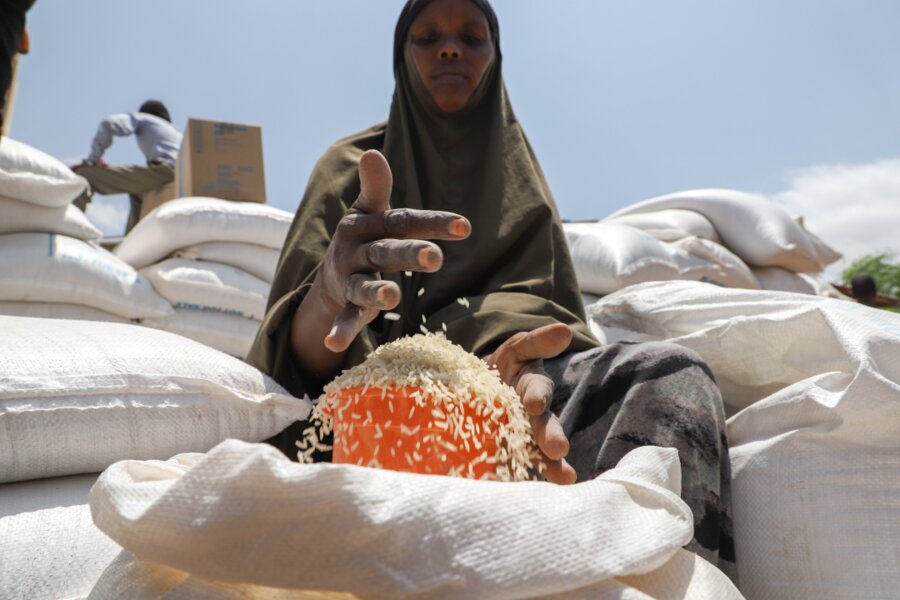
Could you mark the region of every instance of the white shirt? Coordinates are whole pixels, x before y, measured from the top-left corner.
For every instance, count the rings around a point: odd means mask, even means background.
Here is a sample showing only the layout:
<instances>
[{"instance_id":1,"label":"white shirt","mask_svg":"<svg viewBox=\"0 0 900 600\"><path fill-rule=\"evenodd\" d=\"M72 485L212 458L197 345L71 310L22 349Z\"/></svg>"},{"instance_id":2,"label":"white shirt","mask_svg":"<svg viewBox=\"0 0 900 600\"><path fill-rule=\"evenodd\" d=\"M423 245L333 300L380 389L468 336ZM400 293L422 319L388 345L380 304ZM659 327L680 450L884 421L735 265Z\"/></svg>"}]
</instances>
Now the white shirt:
<instances>
[{"instance_id":1,"label":"white shirt","mask_svg":"<svg viewBox=\"0 0 900 600\"><path fill-rule=\"evenodd\" d=\"M91 145L91 151L86 160L96 163L112 143L114 136L136 135L138 145L148 162L158 162L174 166L183 135L167 121L151 114L137 112L111 115L101 122Z\"/></svg>"}]
</instances>

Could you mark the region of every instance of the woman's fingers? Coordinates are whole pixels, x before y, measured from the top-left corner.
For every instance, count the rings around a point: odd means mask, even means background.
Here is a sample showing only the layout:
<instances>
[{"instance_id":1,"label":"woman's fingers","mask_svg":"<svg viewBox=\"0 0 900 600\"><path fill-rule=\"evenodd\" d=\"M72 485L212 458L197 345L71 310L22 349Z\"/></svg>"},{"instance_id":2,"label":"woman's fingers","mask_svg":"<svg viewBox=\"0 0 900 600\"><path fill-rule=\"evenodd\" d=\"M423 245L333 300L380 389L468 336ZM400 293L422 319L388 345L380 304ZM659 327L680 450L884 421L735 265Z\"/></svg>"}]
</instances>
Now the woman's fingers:
<instances>
[{"instance_id":1,"label":"woman's fingers","mask_svg":"<svg viewBox=\"0 0 900 600\"><path fill-rule=\"evenodd\" d=\"M376 309L347 304L339 313L330 332L324 340L324 345L333 352L342 352L347 349L360 331L380 312Z\"/></svg>"},{"instance_id":2,"label":"woman's fingers","mask_svg":"<svg viewBox=\"0 0 900 600\"><path fill-rule=\"evenodd\" d=\"M573 333L567 324L556 323L543 326L519 336L515 336L509 340L509 348L521 361L556 357L566 349L572 340Z\"/></svg>"},{"instance_id":3,"label":"woman's fingers","mask_svg":"<svg viewBox=\"0 0 900 600\"><path fill-rule=\"evenodd\" d=\"M355 203L355 208L364 213L382 212L388 209L392 187L392 173L385 157L379 152L375 150L368 150L361 156L358 167L361 189L360 194Z\"/></svg>"},{"instance_id":4,"label":"woman's fingers","mask_svg":"<svg viewBox=\"0 0 900 600\"><path fill-rule=\"evenodd\" d=\"M379 310L389 310L394 308L399 304L401 297L400 289L395 283L382 280L373 275L359 273L348 277L347 282L346 299L349 303L366 308L373 308Z\"/></svg>"},{"instance_id":5,"label":"woman's fingers","mask_svg":"<svg viewBox=\"0 0 900 600\"><path fill-rule=\"evenodd\" d=\"M434 272L440 269L443 263L443 254L440 248L434 243L418 240L398 240L382 239L359 247L358 265L354 265L354 271L388 272L413 271Z\"/></svg>"},{"instance_id":6,"label":"woman's fingers","mask_svg":"<svg viewBox=\"0 0 900 600\"><path fill-rule=\"evenodd\" d=\"M451 212L402 208L369 214L354 212L348 213L341 222L338 229L340 237L365 242L386 238L401 239L420 239L459 240L467 238L471 232L471 225L466 218Z\"/></svg>"},{"instance_id":7,"label":"woman's fingers","mask_svg":"<svg viewBox=\"0 0 900 600\"><path fill-rule=\"evenodd\" d=\"M568 454L569 448L569 443L556 416L547 410L543 415L529 417L531 421L534 439L541 451L551 460L559 460L563 458Z\"/></svg>"},{"instance_id":8,"label":"woman's fingers","mask_svg":"<svg viewBox=\"0 0 900 600\"><path fill-rule=\"evenodd\" d=\"M495 366L505 382L516 387L516 383L525 366L532 360L556 357L566 349L571 341L573 334L568 325L560 323L556 323L540 327L530 332L521 332L513 335L497 348L495 352L486 359L490 364Z\"/></svg>"},{"instance_id":9,"label":"woman's fingers","mask_svg":"<svg viewBox=\"0 0 900 600\"><path fill-rule=\"evenodd\" d=\"M541 360L528 361L521 370L516 383L515 388L521 399L527 414L534 416L542 415L549 407L554 392L554 382L543 372L543 364Z\"/></svg>"},{"instance_id":10,"label":"woman's fingers","mask_svg":"<svg viewBox=\"0 0 900 600\"><path fill-rule=\"evenodd\" d=\"M559 460L548 460L544 462L546 467L544 475L547 481L562 485L574 484L577 479L577 475L575 471L563 458Z\"/></svg>"},{"instance_id":11,"label":"woman's fingers","mask_svg":"<svg viewBox=\"0 0 900 600\"><path fill-rule=\"evenodd\" d=\"M545 476L548 481L559 484L570 484L575 482L576 474L574 470L565 460L569 450L569 442L557 417L547 409L542 414L530 416L531 425L534 439L545 459ZM540 381L540 376L528 374L540 388L544 388L544 383ZM548 380L544 375L543 379ZM550 392L552 396L552 387Z\"/></svg>"}]
</instances>

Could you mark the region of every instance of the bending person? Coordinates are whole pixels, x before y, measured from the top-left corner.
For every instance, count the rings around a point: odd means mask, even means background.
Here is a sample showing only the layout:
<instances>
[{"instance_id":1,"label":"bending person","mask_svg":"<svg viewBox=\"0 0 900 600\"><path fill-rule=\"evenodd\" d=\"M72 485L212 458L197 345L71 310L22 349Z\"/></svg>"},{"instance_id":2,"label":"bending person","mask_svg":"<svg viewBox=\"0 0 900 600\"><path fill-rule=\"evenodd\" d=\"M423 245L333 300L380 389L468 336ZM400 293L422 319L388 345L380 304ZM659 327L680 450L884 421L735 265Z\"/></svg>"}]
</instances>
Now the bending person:
<instances>
[{"instance_id":1,"label":"bending person","mask_svg":"<svg viewBox=\"0 0 900 600\"><path fill-rule=\"evenodd\" d=\"M295 394L315 396L340 370L359 363L376 346L418 331L423 320L432 331L446 324L449 339L498 366L502 377L517 390L532 421L537 442L547 460L547 479L559 483L587 480L612 467L631 449L644 445L677 447L681 462L683 496L695 514L695 538L688 547L733 576L730 504L730 470L721 397L707 367L694 352L669 344L622 344L600 347L589 332L562 226L549 187L509 102L502 76L498 23L486 0L409 0L396 26L394 49L395 90L388 121L334 143L316 165L289 234L270 295L268 312L248 359ZM297 423L269 441L294 459L303 423ZM398 321L383 318L386 309L401 314Z\"/></svg>"},{"instance_id":2,"label":"bending person","mask_svg":"<svg viewBox=\"0 0 900 600\"><path fill-rule=\"evenodd\" d=\"M91 145L91 151L82 163L73 168L78 174L86 178L92 189L75 200L74 204L85 211L93 193L104 195L126 193L130 195L130 210L124 233L131 230L140 218L142 195L174 180L174 168L183 135L171 124L169 112L162 102L150 99L142 104L137 112L111 115L101 122ZM104 152L111 146L114 136L122 136L135 135L138 146L146 159L146 165L124 165L114 166L106 165L102 159Z\"/></svg>"}]
</instances>

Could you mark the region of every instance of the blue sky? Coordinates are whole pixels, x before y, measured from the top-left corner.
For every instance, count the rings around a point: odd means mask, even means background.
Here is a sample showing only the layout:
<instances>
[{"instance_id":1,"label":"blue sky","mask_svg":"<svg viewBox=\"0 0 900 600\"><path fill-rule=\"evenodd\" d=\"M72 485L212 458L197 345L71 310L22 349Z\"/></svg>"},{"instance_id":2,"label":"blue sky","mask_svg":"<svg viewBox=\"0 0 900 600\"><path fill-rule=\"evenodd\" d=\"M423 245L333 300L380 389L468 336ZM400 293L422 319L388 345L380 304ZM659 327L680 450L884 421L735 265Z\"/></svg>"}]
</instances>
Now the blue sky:
<instances>
[{"instance_id":1,"label":"blue sky","mask_svg":"<svg viewBox=\"0 0 900 600\"><path fill-rule=\"evenodd\" d=\"M900 213L900 87L899 3L892 0L644 0L493 0L500 20L505 77L514 108L538 154L564 219L601 218L619 208L651 196L697 187L722 187L765 193L804 212L810 226L839 249L895 248ZM22 59L11 136L70 162L85 155L98 122L109 113L133 110L147 97L165 100L179 129L189 116L262 125L269 202L293 212L315 161L332 141L386 118L392 92L391 51L393 26L403 2L399 0L209 0L138 2L131 0L38 0L28 17L33 52ZM108 162L143 162L133 140L119 139L107 155ZM835 214L858 201L868 215L850 233ZM94 207L89 215L109 228L108 219L121 217L115 201ZM847 189L837 195L829 177L836 176ZM879 212L863 201L878 193ZM808 190L827 190L827 200Z\"/></svg>"}]
</instances>

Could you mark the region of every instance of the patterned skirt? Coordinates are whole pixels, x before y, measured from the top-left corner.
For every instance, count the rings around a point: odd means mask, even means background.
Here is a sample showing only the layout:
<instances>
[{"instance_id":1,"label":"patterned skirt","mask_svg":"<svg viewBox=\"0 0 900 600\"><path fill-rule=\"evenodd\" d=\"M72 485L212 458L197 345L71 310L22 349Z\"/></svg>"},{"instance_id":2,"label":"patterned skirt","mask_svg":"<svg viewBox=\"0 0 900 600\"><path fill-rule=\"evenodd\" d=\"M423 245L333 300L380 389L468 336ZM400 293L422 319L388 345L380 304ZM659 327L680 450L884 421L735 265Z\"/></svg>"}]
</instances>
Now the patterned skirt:
<instances>
[{"instance_id":1,"label":"patterned skirt","mask_svg":"<svg viewBox=\"0 0 900 600\"><path fill-rule=\"evenodd\" d=\"M730 497L730 463L721 395L707 366L695 352L675 344L651 342L647 343L619 343L546 361L543 368L556 384L551 410L558 415L570 443L569 461L578 474L578 481L588 480L615 466L622 457L636 447L650 445L676 448L679 453L682 475L682 497L694 514L694 538L686 547L720 569L734 581L736 576Z\"/></svg>"}]
</instances>

